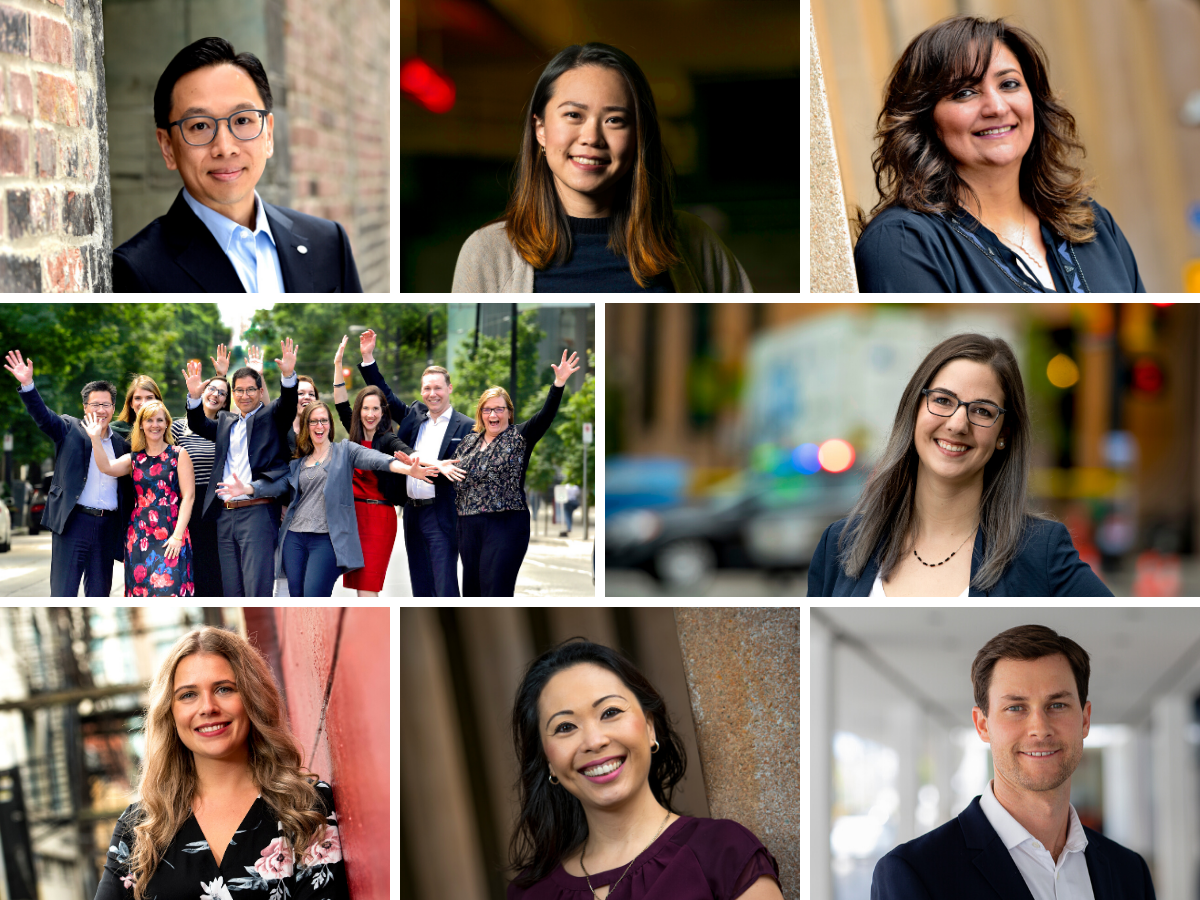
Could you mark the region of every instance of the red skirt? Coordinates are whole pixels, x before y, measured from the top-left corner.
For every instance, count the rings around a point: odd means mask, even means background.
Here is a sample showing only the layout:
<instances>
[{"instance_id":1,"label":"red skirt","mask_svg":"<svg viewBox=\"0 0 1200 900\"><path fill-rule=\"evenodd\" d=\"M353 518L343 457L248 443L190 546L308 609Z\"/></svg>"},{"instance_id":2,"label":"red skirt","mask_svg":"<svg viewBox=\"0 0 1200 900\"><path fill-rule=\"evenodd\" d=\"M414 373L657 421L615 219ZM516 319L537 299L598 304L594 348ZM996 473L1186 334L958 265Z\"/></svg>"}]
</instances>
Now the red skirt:
<instances>
[{"instance_id":1,"label":"red skirt","mask_svg":"<svg viewBox=\"0 0 1200 900\"><path fill-rule=\"evenodd\" d=\"M365 563L363 568L346 573L342 580L343 586L348 589L381 592L397 535L397 510L394 506L356 502L355 507L360 541Z\"/></svg>"}]
</instances>

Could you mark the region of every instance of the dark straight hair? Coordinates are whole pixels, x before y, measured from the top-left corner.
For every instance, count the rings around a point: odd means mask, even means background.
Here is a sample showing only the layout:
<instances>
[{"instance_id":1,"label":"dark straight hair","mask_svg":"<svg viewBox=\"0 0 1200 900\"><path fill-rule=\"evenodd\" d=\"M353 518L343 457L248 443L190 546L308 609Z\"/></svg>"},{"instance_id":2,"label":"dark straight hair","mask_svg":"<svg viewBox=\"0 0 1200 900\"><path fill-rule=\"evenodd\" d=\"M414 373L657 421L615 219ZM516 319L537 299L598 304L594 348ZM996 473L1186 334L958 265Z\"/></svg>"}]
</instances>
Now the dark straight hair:
<instances>
[{"instance_id":1,"label":"dark straight hair","mask_svg":"<svg viewBox=\"0 0 1200 900\"><path fill-rule=\"evenodd\" d=\"M929 388L936 374L950 361L964 359L991 366L1004 394L1002 426L1006 433L1007 448L995 451L984 467L979 526L984 538L984 556L972 583L979 590L991 589L1020 551L1028 517L1045 518L1028 510L1028 482L1031 436L1027 400L1016 357L1007 341L969 332L948 338L933 348L917 368L902 395L887 444L839 538L839 558L846 575L858 579L878 547L880 578L887 578L911 546L915 521L915 495L918 458L913 435L925 388Z\"/></svg>"},{"instance_id":2,"label":"dark straight hair","mask_svg":"<svg viewBox=\"0 0 1200 900\"><path fill-rule=\"evenodd\" d=\"M248 52L236 53L233 47L227 40L217 37L206 37L194 42L177 53L160 76L153 96L155 127L169 129L173 89L178 80L191 72L204 67L225 64L231 64L242 68L254 83L261 98L262 108L270 113L273 102L270 86L265 69L257 56Z\"/></svg>"},{"instance_id":3,"label":"dark straight hair","mask_svg":"<svg viewBox=\"0 0 1200 900\"><path fill-rule=\"evenodd\" d=\"M1090 673L1090 656L1078 643L1045 626L1031 624L1011 628L995 636L980 649L973 663L971 673L975 705L979 707L986 717L989 713L989 693L994 669L997 662L1003 659L1029 661L1060 654L1067 659L1075 679L1081 707L1087 702Z\"/></svg>"},{"instance_id":4,"label":"dark straight hair","mask_svg":"<svg viewBox=\"0 0 1200 900\"><path fill-rule=\"evenodd\" d=\"M378 386L368 385L358 393L353 406L351 424L349 432L349 440L354 443L362 444L365 430L361 421L361 413L364 402L367 397L374 396L378 399L381 410L381 417L375 428L375 435L377 436L385 431L390 431L392 424L389 411L389 406L383 392Z\"/></svg>"},{"instance_id":5,"label":"dark straight hair","mask_svg":"<svg viewBox=\"0 0 1200 900\"><path fill-rule=\"evenodd\" d=\"M634 693L643 711L652 717L659 751L652 755L648 779L654 798L672 813L672 793L686 771L686 749L671 724L663 698L633 663L615 650L580 638L572 638L546 651L529 665L518 689L512 713L512 734L520 771L517 786L521 808L510 846L510 863L518 873L513 882L520 887L528 887L546 877L564 857L583 842L588 833L586 818L580 801L560 786L548 782L548 761L543 750L537 703L547 682L560 671L587 662L610 670Z\"/></svg>"},{"instance_id":6,"label":"dark straight hair","mask_svg":"<svg viewBox=\"0 0 1200 900\"><path fill-rule=\"evenodd\" d=\"M545 121L547 103L551 99L558 78L568 70L588 66L607 68L622 74L633 101L636 153L633 168L617 186L609 229L609 250L628 259L632 276L642 288L681 260L676 248L672 194L674 179L674 168L662 141L654 98L648 80L636 62L624 52L601 42L567 47L552 59L540 76L526 110L521 147L514 171L512 193L503 217L509 241L526 262L538 270L569 260L573 249L568 217L559 199L553 175L537 141L533 116Z\"/></svg>"}]
</instances>

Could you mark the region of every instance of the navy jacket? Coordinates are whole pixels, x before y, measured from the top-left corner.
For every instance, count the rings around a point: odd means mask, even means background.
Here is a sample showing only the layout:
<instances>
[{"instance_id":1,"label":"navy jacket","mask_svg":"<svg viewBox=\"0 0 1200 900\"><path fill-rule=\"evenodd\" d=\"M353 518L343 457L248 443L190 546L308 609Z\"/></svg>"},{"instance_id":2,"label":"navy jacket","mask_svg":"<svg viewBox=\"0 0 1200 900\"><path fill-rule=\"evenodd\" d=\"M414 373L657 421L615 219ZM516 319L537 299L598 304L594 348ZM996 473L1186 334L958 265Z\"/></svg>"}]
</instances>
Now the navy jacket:
<instances>
[{"instance_id":1,"label":"navy jacket","mask_svg":"<svg viewBox=\"0 0 1200 900\"><path fill-rule=\"evenodd\" d=\"M113 251L113 292L212 292L245 293L245 289L229 259L206 226L189 207L181 190L169 211ZM275 243L285 290L292 293L363 292L346 233L340 224L263 202Z\"/></svg>"},{"instance_id":2,"label":"navy jacket","mask_svg":"<svg viewBox=\"0 0 1200 900\"><path fill-rule=\"evenodd\" d=\"M389 388L375 363L365 366L360 363L359 369L367 383L379 387L383 392L388 403L392 421L397 424L397 434L401 442L415 448L421 423L427 418L428 408L424 403L418 401L408 406L400 401ZM434 479L436 515L442 530L451 535L457 535L457 515L453 483L447 478L439 476ZM474 419L454 410L437 458L443 460L456 458L458 446L474 427ZM407 485L404 489L407 498Z\"/></svg>"},{"instance_id":3,"label":"navy jacket","mask_svg":"<svg viewBox=\"0 0 1200 900\"><path fill-rule=\"evenodd\" d=\"M79 419L69 415L58 415L47 408L36 388L18 394L36 424L55 444L55 468L42 520L46 528L55 534L63 534L69 519L73 513L85 486L93 453L91 441ZM128 476L118 478L118 502L117 527L106 529L105 552L115 560L123 560L125 530L131 518L134 503L132 479ZM113 450L118 458L130 452L129 442L110 427Z\"/></svg>"},{"instance_id":4,"label":"navy jacket","mask_svg":"<svg viewBox=\"0 0 1200 900\"><path fill-rule=\"evenodd\" d=\"M876 864L871 887L871 900L1033 900L1032 895L1009 852L985 815L978 796L958 817L923 836L895 848ZM1084 826L1088 844L1084 851L1095 900L1154 900L1155 893L1147 865L1139 855Z\"/></svg>"},{"instance_id":5,"label":"navy jacket","mask_svg":"<svg viewBox=\"0 0 1200 900\"><path fill-rule=\"evenodd\" d=\"M859 238L854 255L861 292L902 292L921 293L1043 292L1022 260L964 210L956 216L931 215L893 206L876 215ZM1096 239L1086 244L1071 244L1042 225L1042 232L1057 290L1067 292L1146 292L1132 250L1110 213L1094 201Z\"/></svg>"},{"instance_id":6,"label":"navy jacket","mask_svg":"<svg viewBox=\"0 0 1200 900\"><path fill-rule=\"evenodd\" d=\"M985 594L970 586L968 596L1018 597L1067 596L1090 597L1114 595L1080 558L1065 526L1057 522L1029 517L1026 526L1024 542L1019 554L1005 571L998 582ZM826 528L813 556L808 575L808 596L868 596L879 571L879 547L857 580L850 579L838 561L838 539L848 520L842 519ZM984 549L983 531L978 530L974 544L971 571L972 581L983 559Z\"/></svg>"}]
</instances>

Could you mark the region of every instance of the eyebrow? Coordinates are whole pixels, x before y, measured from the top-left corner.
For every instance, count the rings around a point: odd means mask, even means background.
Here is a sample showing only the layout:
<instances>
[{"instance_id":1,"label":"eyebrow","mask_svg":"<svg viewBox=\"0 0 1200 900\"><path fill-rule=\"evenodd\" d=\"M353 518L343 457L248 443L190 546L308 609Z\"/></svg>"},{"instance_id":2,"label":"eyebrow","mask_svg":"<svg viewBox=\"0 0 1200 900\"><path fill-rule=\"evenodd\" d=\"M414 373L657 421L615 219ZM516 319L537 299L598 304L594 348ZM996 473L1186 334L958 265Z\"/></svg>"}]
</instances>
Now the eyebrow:
<instances>
[{"instance_id":1,"label":"eyebrow","mask_svg":"<svg viewBox=\"0 0 1200 900\"><path fill-rule=\"evenodd\" d=\"M600 705L605 700L615 698L626 700L622 695L614 694L610 694L600 698L591 705L593 709ZM551 715L547 720L547 727L553 718L562 715L574 715L574 710L562 710Z\"/></svg>"},{"instance_id":2,"label":"eyebrow","mask_svg":"<svg viewBox=\"0 0 1200 900\"><path fill-rule=\"evenodd\" d=\"M1073 699L1074 695L1069 691L1060 691L1048 696L1046 700L1051 701L1060 700L1064 698ZM1001 702L1027 702L1028 698L1024 696L1008 694L1004 695L1000 698Z\"/></svg>"},{"instance_id":3,"label":"eyebrow","mask_svg":"<svg viewBox=\"0 0 1200 900\"><path fill-rule=\"evenodd\" d=\"M585 104L570 100L566 100L559 104L556 108L560 108L565 105L573 106L585 110L591 109ZM628 108L621 106L606 106L601 109L602 112L617 111L629 114Z\"/></svg>"},{"instance_id":4,"label":"eyebrow","mask_svg":"<svg viewBox=\"0 0 1200 900\"><path fill-rule=\"evenodd\" d=\"M204 116L215 117L215 114L207 107L194 106L186 109L179 115L179 119L200 115ZM258 105L250 101L241 101L230 108L230 114L251 109L259 109Z\"/></svg>"},{"instance_id":5,"label":"eyebrow","mask_svg":"<svg viewBox=\"0 0 1200 900\"><path fill-rule=\"evenodd\" d=\"M180 686L174 689L173 694L177 694L181 691L187 689L197 689L199 685L192 684ZM213 683L213 687L227 684L237 687L234 681L227 679L223 679Z\"/></svg>"},{"instance_id":6,"label":"eyebrow","mask_svg":"<svg viewBox=\"0 0 1200 900\"><path fill-rule=\"evenodd\" d=\"M955 392L947 388L934 386L928 390L943 392L951 395L958 399L963 399ZM993 400L985 398L979 398L966 402L970 403L986 402L998 407L1001 405Z\"/></svg>"}]
</instances>

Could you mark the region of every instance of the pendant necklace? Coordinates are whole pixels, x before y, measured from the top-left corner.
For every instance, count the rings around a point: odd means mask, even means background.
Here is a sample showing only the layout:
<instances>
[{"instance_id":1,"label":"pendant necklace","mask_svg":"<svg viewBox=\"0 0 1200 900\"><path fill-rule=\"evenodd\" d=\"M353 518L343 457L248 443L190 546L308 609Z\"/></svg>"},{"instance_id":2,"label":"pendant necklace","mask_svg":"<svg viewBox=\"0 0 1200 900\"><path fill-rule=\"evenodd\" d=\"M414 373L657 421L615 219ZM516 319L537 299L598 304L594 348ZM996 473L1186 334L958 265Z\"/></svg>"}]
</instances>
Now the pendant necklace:
<instances>
[{"instance_id":1,"label":"pendant necklace","mask_svg":"<svg viewBox=\"0 0 1200 900\"><path fill-rule=\"evenodd\" d=\"M606 897L611 897L619 884L628 872L637 858L649 848L664 830L672 813L668 810L667 815L651 840L641 852L635 856L610 889ZM593 900L599 900L590 881L590 876L585 867L583 860L586 853L587 840L586 837L580 859L580 865L585 875L586 882L593 896Z\"/></svg>"}]
</instances>

